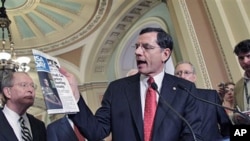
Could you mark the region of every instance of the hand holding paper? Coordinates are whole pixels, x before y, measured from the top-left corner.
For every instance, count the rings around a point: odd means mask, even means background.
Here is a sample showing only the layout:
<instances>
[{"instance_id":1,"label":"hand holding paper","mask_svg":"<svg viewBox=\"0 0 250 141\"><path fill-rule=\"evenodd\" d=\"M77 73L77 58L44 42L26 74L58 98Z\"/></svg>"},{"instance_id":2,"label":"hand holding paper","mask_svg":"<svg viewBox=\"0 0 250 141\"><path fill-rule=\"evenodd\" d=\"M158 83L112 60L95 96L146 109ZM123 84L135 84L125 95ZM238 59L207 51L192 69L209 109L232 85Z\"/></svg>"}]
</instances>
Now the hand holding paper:
<instances>
[{"instance_id":1,"label":"hand holding paper","mask_svg":"<svg viewBox=\"0 0 250 141\"><path fill-rule=\"evenodd\" d=\"M78 84L76 79L73 74L69 73L66 69L61 67L60 69L59 67L59 72L64 75L67 79L70 85L74 95L76 101L78 101L80 97L80 94L78 88Z\"/></svg>"}]
</instances>

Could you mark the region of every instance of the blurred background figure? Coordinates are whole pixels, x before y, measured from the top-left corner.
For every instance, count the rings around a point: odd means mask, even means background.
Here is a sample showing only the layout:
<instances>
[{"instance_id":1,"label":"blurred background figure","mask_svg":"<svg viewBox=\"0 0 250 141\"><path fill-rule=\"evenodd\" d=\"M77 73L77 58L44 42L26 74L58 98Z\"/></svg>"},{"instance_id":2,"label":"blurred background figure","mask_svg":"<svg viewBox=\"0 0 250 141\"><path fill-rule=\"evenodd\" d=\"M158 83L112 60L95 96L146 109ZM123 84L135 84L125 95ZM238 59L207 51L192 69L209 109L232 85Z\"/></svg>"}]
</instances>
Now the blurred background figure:
<instances>
[{"instance_id":1,"label":"blurred background figure","mask_svg":"<svg viewBox=\"0 0 250 141\"><path fill-rule=\"evenodd\" d=\"M234 51L234 52L238 59L238 61L241 67L244 71L244 75L236 82L234 91L235 99L235 100L241 111L242 111L246 114L250 115L250 92L249 94L250 86L250 44L250 39L246 39L241 41L235 46ZM250 118L243 118L239 115L235 114L235 122L237 122L237 124L250 124Z\"/></svg>"},{"instance_id":2,"label":"blurred background figure","mask_svg":"<svg viewBox=\"0 0 250 141\"><path fill-rule=\"evenodd\" d=\"M222 97L222 106L227 107L231 109L239 110L238 109L238 105L237 107L234 95L234 91L235 83L231 82L226 82L225 84L221 83L223 84L219 85L219 93ZM233 120L233 118L234 112L231 110L225 109L226 112L230 119L233 125L234 124L235 124Z\"/></svg>"},{"instance_id":3,"label":"blurred background figure","mask_svg":"<svg viewBox=\"0 0 250 141\"><path fill-rule=\"evenodd\" d=\"M222 102L223 100L223 99L225 92L225 84L226 83L222 82L218 84L218 90L217 91L221 100Z\"/></svg>"},{"instance_id":4,"label":"blurred background figure","mask_svg":"<svg viewBox=\"0 0 250 141\"><path fill-rule=\"evenodd\" d=\"M66 114L65 116L51 123L47 126L47 141L85 141L85 138L82 134L70 119L69 119Z\"/></svg>"},{"instance_id":5,"label":"blurred background figure","mask_svg":"<svg viewBox=\"0 0 250 141\"><path fill-rule=\"evenodd\" d=\"M203 123L201 127L203 140L206 141L212 141L219 140L230 137L230 126L232 125L224 109L220 107L207 103L203 101L197 100L197 105L200 109L199 108L199 113L202 117L202 123ZM187 61L182 61L178 63L177 64L175 68L175 76L185 79L194 83L196 82L196 77L197 79L195 68L191 62ZM194 95L197 97L206 101L208 101L217 104L221 105L221 101L216 90L202 89L198 88L197 91L197 95Z\"/></svg>"}]
</instances>

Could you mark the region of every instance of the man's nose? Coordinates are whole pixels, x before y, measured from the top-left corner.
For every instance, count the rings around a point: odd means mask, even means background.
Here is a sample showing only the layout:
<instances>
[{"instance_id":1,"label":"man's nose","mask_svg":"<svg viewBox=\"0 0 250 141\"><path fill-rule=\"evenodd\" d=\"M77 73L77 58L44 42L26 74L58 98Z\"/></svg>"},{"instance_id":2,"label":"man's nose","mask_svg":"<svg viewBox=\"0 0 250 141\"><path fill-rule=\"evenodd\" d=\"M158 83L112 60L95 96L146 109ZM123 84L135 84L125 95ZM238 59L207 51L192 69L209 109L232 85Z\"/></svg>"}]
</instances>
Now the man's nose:
<instances>
[{"instance_id":1,"label":"man's nose","mask_svg":"<svg viewBox=\"0 0 250 141\"><path fill-rule=\"evenodd\" d=\"M243 62L246 63L250 62L250 58L246 57L244 57Z\"/></svg>"},{"instance_id":2,"label":"man's nose","mask_svg":"<svg viewBox=\"0 0 250 141\"><path fill-rule=\"evenodd\" d=\"M135 54L142 54L143 53L143 49L140 45L139 47L135 49Z\"/></svg>"}]
</instances>

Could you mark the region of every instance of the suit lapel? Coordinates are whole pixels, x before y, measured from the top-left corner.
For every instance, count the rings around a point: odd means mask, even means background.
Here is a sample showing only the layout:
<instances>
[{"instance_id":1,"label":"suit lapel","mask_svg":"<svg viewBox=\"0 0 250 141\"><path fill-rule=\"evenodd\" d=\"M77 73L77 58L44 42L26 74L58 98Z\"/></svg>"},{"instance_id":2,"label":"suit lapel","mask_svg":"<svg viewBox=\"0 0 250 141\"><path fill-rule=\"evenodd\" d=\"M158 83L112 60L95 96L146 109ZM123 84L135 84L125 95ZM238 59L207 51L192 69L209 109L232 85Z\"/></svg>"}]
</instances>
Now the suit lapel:
<instances>
[{"instance_id":1,"label":"suit lapel","mask_svg":"<svg viewBox=\"0 0 250 141\"><path fill-rule=\"evenodd\" d=\"M128 83L125 94L126 94L130 108L131 113L139 135L142 141L143 139L143 125L142 112L140 94L140 85L139 81L140 77L140 74L135 75L137 76L131 77L131 79L128 79Z\"/></svg>"},{"instance_id":2,"label":"suit lapel","mask_svg":"<svg viewBox=\"0 0 250 141\"><path fill-rule=\"evenodd\" d=\"M31 128L31 129L33 140L40 140L38 139L36 138L39 137L39 130L36 125L35 123L34 125L34 121L32 116L28 114L27 115L27 116L29 120Z\"/></svg>"},{"instance_id":3,"label":"suit lapel","mask_svg":"<svg viewBox=\"0 0 250 141\"><path fill-rule=\"evenodd\" d=\"M3 137L5 140L6 141L16 141L18 140L13 130L7 120L2 111L1 109L0 111L0 130L1 128L0 132L0 136L2 136L2 137L0 137L1 138Z\"/></svg>"},{"instance_id":4,"label":"suit lapel","mask_svg":"<svg viewBox=\"0 0 250 141\"><path fill-rule=\"evenodd\" d=\"M63 118L62 118L60 123L62 124L58 125L62 128L60 128L61 130L61 134L67 134L67 137L70 137L72 141L77 141L77 138L74 131L69 122L67 118L65 117Z\"/></svg>"},{"instance_id":5,"label":"suit lapel","mask_svg":"<svg viewBox=\"0 0 250 141\"><path fill-rule=\"evenodd\" d=\"M154 122L154 126L153 135L156 135L156 133L162 122L167 113L171 110L166 104L172 105L171 103L173 102L174 98L176 95L176 90L175 81L171 78L173 77L168 77L167 78L168 74L165 74L163 80L161 89L160 94L162 96L159 96L158 104Z\"/></svg>"}]
</instances>

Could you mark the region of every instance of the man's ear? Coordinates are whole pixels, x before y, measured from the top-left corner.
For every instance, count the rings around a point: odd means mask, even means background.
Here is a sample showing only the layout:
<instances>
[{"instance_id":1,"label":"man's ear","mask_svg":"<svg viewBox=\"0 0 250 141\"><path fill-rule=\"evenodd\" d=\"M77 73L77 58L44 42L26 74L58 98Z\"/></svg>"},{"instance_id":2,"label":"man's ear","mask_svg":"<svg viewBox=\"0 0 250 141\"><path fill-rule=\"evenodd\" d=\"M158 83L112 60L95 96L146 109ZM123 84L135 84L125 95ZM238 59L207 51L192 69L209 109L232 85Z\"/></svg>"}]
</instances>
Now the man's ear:
<instances>
[{"instance_id":1,"label":"man's ear","mask_svg":"<svg viewBox=\"0 0 250 141\"><path fill-rule=\"evenodd\" d=\"M4 97L10 98L11 96L11 92L9 87L4 87L3 90L3 94L6 96Z\"/></svg>"},{"instance_id":2,"label":"man's ear","mask_svg":"<svg viewBox=\"0 0 250 141\"><path fill-rule=\"evenodd\" d=\"M172 52L169 48L165 48L167 49L164 49L163 58L163 62L166 62L170 57Z\"/></svg>"},{"instance_id":3,"label":"man's ear","mask_svg":"<svg viewBox=\"0 0 250 141\"><path fill-rule=\"evenodd\" d=\"M193 76L194 81L192 82L196 82L197 77L195 73Z\"/></svg>"}]
</instances>

